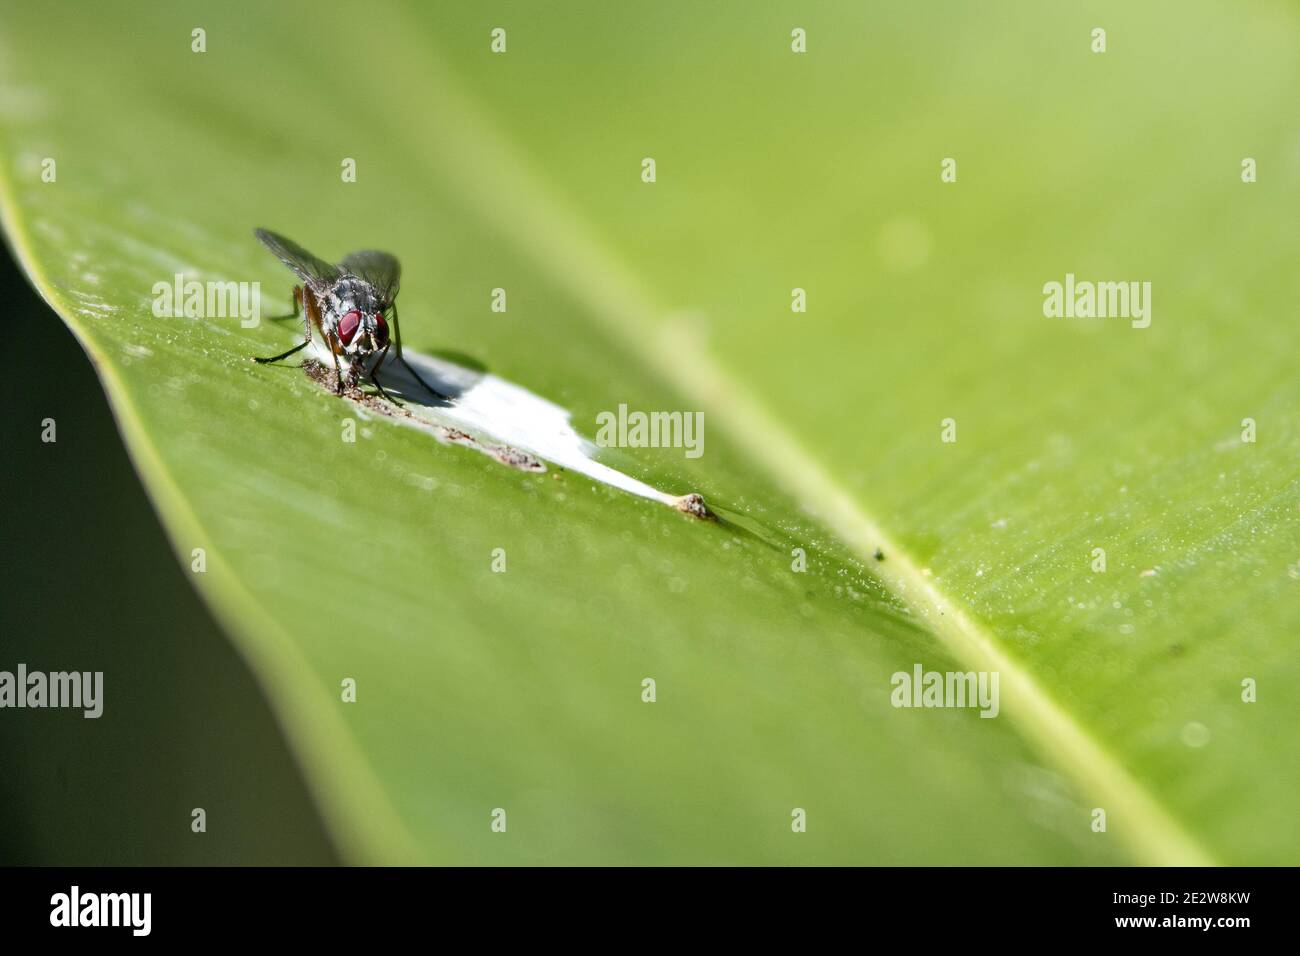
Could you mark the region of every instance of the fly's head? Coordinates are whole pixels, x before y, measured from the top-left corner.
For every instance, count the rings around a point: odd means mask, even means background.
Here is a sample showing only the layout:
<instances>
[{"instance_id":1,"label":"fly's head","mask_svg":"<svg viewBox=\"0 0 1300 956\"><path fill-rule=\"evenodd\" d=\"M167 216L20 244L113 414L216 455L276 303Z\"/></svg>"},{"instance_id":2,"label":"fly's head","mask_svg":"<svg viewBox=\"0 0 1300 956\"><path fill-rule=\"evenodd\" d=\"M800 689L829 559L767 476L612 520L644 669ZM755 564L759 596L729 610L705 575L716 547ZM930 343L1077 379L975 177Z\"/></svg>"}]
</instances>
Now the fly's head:
<instances>
[{"instance_id":1,"label":"fly's head","mask_svg":"<svg viewBox=\"0 0 1300 956\"><path fill-rule=\"evenodd\" d=\"M350 357L362 358L386 348L389 343L389 329L384 313L387 305L368 283L348 276L336 283L326 295L322 304L344 353Z\"/></svg>"}]
</instances>

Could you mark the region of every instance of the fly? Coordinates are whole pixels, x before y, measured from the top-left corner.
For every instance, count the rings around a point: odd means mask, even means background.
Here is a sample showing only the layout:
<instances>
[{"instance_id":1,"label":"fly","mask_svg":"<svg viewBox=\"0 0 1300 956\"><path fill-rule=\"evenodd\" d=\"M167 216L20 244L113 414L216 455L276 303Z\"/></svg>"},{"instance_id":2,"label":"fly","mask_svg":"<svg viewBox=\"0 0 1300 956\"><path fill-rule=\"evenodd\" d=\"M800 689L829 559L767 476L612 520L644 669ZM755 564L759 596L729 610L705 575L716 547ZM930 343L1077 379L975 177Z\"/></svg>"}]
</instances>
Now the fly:
<instances>
[{"instance_id":1,"label":"fly","mask_svg":"<svg viewBox=\"0 0 1300 956\"><path fill-rule=\"evenodd\" d=\"M439 401L447 398L427 383L402 357L402 344L395 300L400 284L400 262L391 254L373 250L354 251L335 266L317 257L290 240L267 229L255 229L255 236L303 281L293 289L294 318L303 313L304 341L283 353L269 357L253 357L253 361L264 364L280 361L311 345L314 328L330 350L333 360L338 394L357 386L361 372L365 370L382 397L397 404L378 380L377 373L392 346L397 359ZM368 370L365 364L376 354L378 358ZM391 336L386 315L392 319Z\"/></svg>"}]
</instances>

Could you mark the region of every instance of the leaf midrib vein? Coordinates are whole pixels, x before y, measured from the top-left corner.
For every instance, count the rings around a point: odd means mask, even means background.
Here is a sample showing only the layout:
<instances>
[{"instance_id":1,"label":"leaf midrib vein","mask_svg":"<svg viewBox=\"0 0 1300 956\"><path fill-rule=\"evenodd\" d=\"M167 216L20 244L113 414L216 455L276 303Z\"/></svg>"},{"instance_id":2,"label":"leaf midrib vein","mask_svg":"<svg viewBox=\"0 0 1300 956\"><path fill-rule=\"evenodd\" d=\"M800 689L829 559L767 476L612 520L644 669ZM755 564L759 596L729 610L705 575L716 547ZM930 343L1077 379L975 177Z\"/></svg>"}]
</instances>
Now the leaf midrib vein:
<instances>
[{"instance_id":1,"label":"leaf midrib vein","mask_svg":"<svg viewBox=\"0 0 1300 956\"><path fill-rule=\"evenodd\" d=\"M662 312L631 271L603 248L581 216L553 195L505 139L482 119L485 111L460 91L461 84L436 51L419 45L416 59L395 58L393 62L419 62L436 75L436 82L422 81L441 108L437 113L454 136L434 134L412 151L426 159L432 178L451 172L476 213L565 287L633 358L646 364L658 377L708 410L712 420L720 420L734 443L765 468L785 491L811 507L815 516L869 566L959 662L970 668L1000 673L1002 704L1024 737L1101 806L1137 861L1160 865L1209 865L1216 862L1206 849L1014 659L956 602L946 596L911 557L771 414L701 349L686 345L697 339L684 323L661 320ZM421 124L390 125L392 135L410 138L429 128ZM877 547L890 556L884 565L871 560ZM421 31L402 30L407 42Z\"/></svg>"}]
</instances>

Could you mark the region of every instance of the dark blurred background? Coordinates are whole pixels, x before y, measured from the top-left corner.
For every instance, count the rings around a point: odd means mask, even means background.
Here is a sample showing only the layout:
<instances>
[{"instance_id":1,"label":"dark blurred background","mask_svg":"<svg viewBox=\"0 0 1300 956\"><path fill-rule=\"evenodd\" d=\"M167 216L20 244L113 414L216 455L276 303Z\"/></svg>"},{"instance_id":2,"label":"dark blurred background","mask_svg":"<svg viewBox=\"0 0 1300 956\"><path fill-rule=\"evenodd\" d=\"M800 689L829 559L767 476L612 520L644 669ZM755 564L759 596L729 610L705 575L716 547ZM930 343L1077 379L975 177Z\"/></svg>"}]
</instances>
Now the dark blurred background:
<instances>
[{"instance_id":1,"label":"dark blurred background","mask_svg":"<svg viewBox=\"0 0 1300 956\"><path fill-rule=\"evenodd\" d=\"M15 346L3 378L7 413L0 418L4 464L3 545L0 570L0 669L104 671L104 711L99 719L84 719L80 710L0 709L0 864L321 864L338 862L296 766L250 673L218 628L176 559L125 451L92 364L69 330L33 290L5 248L0 247L0 294L6 330ZM198 806L207 811L207 833L191 832L191 811ZM41 421L56 419L57 442L41 442Z\"/></svg>"}]
</instances>

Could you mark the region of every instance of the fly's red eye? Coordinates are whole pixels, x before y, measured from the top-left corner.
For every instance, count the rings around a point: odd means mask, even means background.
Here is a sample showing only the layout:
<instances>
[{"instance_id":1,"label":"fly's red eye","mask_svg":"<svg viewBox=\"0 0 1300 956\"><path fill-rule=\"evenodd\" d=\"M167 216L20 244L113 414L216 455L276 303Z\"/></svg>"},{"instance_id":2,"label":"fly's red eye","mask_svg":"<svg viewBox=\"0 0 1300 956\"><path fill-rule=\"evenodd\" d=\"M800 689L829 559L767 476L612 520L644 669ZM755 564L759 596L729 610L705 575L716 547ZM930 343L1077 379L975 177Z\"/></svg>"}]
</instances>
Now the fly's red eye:
<instances>
[{"instance_id":1,"label":"fly's red eye","mask_svg":"<svg viewBox=\"0 0 1300 956\"><path fill-rule=\"evenodd\" d=\"M354 310L345 314L340 320L338 330L339 338L345 346L350 344L360 324L360 311Z\"/></svg>"},{"instance_id":2,"label":"fly's red eye","mask_svg":"<svg viewBox=\"0 0 1300 956\"><path fill-rule=\"evenodd\" d=\"M388 326L382 313L376 313L375 317L376 327L376 338L381 348L388 339Z\"/></svg>"}]
</instances>

